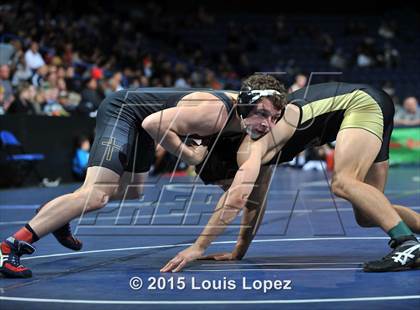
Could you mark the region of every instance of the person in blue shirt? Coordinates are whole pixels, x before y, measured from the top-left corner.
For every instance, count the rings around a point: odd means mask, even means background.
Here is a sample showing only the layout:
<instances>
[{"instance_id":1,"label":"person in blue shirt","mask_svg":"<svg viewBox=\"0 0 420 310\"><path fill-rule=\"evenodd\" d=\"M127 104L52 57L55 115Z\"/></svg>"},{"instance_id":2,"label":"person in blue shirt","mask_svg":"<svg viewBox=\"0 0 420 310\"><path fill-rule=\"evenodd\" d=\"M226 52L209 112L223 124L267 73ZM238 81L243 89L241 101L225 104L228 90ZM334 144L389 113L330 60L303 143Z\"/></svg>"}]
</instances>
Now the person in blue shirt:
<instances>
[{"instance_id":1,"label":"person in blue shirt","mask_svg":"<svg viewBox=\"0 0 420 310\"><path fill-rule=\"evenodd\" d=\"M82 136L80 137L79 137L77 142L77 146L72 162L72 171L77 180L83 181L87 170L89 157L89 153L91 145L90 146L90 141L86 136Z\"/></svg>"}]
</instances>

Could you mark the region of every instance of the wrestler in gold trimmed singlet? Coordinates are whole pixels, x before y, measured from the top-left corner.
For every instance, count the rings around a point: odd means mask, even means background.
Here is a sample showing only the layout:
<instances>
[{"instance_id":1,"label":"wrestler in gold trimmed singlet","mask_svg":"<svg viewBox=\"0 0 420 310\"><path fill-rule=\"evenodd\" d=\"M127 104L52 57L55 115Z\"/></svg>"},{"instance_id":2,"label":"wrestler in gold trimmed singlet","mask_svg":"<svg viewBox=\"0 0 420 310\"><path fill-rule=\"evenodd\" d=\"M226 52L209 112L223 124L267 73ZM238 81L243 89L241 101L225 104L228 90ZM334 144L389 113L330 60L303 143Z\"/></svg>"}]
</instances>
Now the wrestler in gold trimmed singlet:
<instances>
[{"instance_id":1,"label":"wrestler in gold trimmed singlet","mask_svg":"<svg viewBox=\"0 0 420 310\"><path fill-rule=\"evenodd\" d=\"M394 106L390 97L383 91L365 84L352 84L332 82L308 86L288 95L288 102L297 106L301 109L301 115L299 123L293 135L283 148L279 159L276 155L269 164L288 161L307 148L324 144L335 140L339 130L346 128L362 128L376 135L383 143L375 162L386 161L389 157L389 142L393 127Z\"/></svg>"},{"instance_id":2,"label":"wrestler in gold trimmed singlet","mask_svg":"<svg viewBox=\"0 0 420 310\"><path fill-rule=\"evenodd\" d=\"M371 86L362 84L353 84L333 82L329 83L317 84L303 88L288 95L288 103L298 106L302 112L300 121L294 134L277 155L267 165L284 163L291 160L302 151L308 148L321 145L325 143L334 141L340 129L349 128L362 128L376 135L383 143L375 162L386 161L389 157L389 142L393 126L394 105L390 97L384 92ZM244 135L236 135L232 137L220 137L214 147L215 139L211 142L209 147L212 151L200 165L196 166L196 170L205 184L214 183L224 179L230 179L234 177L238 169L236 155Z\"/></svg>"},{"instance_id":3,"label":"wrestler in gold trimmed singlet","mask_svg":"<svg viewBox=\"0 0 420 310\"><path fill-rule=\"evenodd\" d=\"M180 252L164 266L163 271L179 271L188 263L202 256L212 242L236 217L242 209L247 215L242 217L241 225L251 229L240 230L237 243L231 252L212 254L205 256L216 260L232 260L241 259L245 254L254 237L259 225L258 219L263 217L254 210L260 209L264 213L266 198L271 183L258 183L262 173L266 173L266 168L260 165L274 165L290 160L303 150L336 140L334 159L334 168L330 185L333 194L351 203L356 221L361 227L380 227L390 238L389 245L392 249L390 253L379 259L366 262L363 266L363 271L370 272L398 271L418 268L420 264L420 244L415 234L420 232L420 214L409 208L391 203L384 193L388 171L389 143L393 127L394 106L391 99L385 92L364 84L326 83L309 86L290 94L283 118L278 121L268 134L258 140L254 140L250 137L231 137L215 142L214 152L210 154L199 173L205 183L215 183L223 186L226 191L219 200L214 213L198 238L190 247ZM247 208L250 200L252 204L251 209ZM260 194L253 195L256 188ZM229 156L225 153L229 145Z\"/></svg>"}]
</instances>

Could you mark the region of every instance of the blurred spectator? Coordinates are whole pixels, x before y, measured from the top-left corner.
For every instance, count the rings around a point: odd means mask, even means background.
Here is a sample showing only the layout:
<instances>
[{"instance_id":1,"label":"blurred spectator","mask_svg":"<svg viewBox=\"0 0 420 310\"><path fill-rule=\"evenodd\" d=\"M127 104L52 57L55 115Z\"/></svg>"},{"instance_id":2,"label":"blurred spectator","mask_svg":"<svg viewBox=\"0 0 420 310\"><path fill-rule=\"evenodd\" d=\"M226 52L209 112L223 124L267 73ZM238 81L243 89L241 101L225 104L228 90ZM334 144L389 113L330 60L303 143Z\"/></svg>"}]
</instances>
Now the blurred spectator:
<instances>
[{"instance_id":1,"label":"blurred spectator","mask_svg":"<svg viewBox=\"0 0 420 310\"><path fill-rule=\"evenodd\" d=\"M44 103L43 110L46 115L51 116L69 116L70 114L65 110L64 106L60 104L59 97L59 92L57 88L50 88L49 86L45 86L43 90L45 102Z\"/></svg>"},{"instance_id":2,"label":"blurred spectator","mask_svg":"<svg viewBox=\"0 0 420 310\"><path fill-rule=\"evenodd\" d=\"M59 91L59 92L57 101L65 111L66 112L71 115L71 114L75 114L77 108L77 104L76 104L69 99L69 93L65 90L64 90ZM66 116L65 112L62 116Z\"/></svg>"},{"instance_id":3,"label":"blurred spectator","mask_svg":"<svg viewBox=\"0 0 420 310\"><path fill-rule=\"evenodd\" d=\"M56 85L60 92L61 91L66 91L67 89L67 85L65 79L61 78L57 78L56 83Z\"/></svg>"},{"instance_id":4,"label":"blurred spectator","mask_svg":"<svg viewBox=\"0 0 420 310\"><path fill-rule=\"evenodd\" d=\"M375 65L376 65L376 58L377 54L374 45L374 39L370 37L366 37L361 44L357 47L356 52L357 56L356 57L356 62L359 67L371 67Z\"/></svg>"},{"instance_id":5,"label":"blurred spectator","mask_svg":"<svg viewBox=\"0 0 420 310\"><path fill-rule=\"evenodd\" d=\"M416 97L410 96L412 97L407 97L403 102L403 109L402 109L396 113L394 119L394 123L397 127L399 125L408 126L416 126L420 125L420 110L418 106L418 101Z\"/></svg>"},{"instance_id":6,"label":"blurred spectator","mask_svg":"<svg viewBox=\"0 0 420 310\"><path fill-rule=\"evenodd\" d=\"M36 92L35 99L35 104L41 107L41 114L43 114L43 107L45 103L45 92L41 89Z\"/></svg>"},{"instance_id":7,"label":"blurred spectator","mask_svg":"<svg viewBox=\"0 0 420 310\"><path fill-rule=\"evenodd\" d=\"M290 87L288 91L289 91L289 93L293 92L302 88L306 86L307 80L307 76L301 73L297 75L296 74L295 81Z\"/></svg>"},{"instance_id":8,"label":"blurred spectator","mask_svg":"<svg viewBox=\"0 0 420 310\"><path fill-rule=\"evenodd\" d=\"M163 85L165 87L173 87L174 84L171 74L168 73L166 74L162 77Z\"/></svg>"},{"instance_id":9,"label":"blurred spectator","mask_svg":"<svg viewBox=\"0 0 420 310\"><path fill-rule=\"evenodd\" d=\"M11 59L10 58L11 63L10 64L13 70L15 66L19 61L21 59L25 60L24 59L24 55L25 55L22 44L21 40L17 39L12 39L10 44L13 46L14 50L14 52Z\"/></svg>"},{"instance_id":10,"label":"blurred spectator","mask_svg":"<svg viewBox=\"0 0 420 310\"><path fill-rule=\"evenodd\" d=\"M48 73L46 77L46 81L50 87L57 88L58 88L58 83L57 70L56 66L50 66L52 65L48 66ZM62 85L60 86L66 88L64 87L66 86Z\"/></svg>"},{"instance_id":11,"label":"blurred spectator","mask_svg":"<svg viewBox=\"0 0 420 310\"><path fill-rule=\"evenodd\" d=\"M187 82L184 76L183 75L179 75L175 81L174 87L181 88L187 88L191 87Z\"/></svg>"},{"instance_id":12,"label":"blurred spectator","mask_svg":"<svg viewBox=\"0 0 420 310\"><path fill-rule=\"evenodd\" d=\"M69 66L71 66L73 63L73 45L70 43L69 43L65 45L63 56L63 61L64 65Z\"/></svg>"},{"instance_id":13,"label":"blurred spectator","mask_svg":"<svg viewBox=\"0 0 420 310\"><path fill-rule=\"evenodd\" d=\"M302 170L307 171L313 170L317 171L321 171L326 169L326 164L327 154L333 151L333 149L328 145L326 144L321 146L308 149L305 152L305 163L302 168Z\"/></svg>"},{"instance_id":14,"label":"blurred spectator","mask_svg":"<svg viewBox=\"0 0 420 310\"><path fill-rule=\"evenodd\" d=\"M374 65L374 58L363 50L359 50L358 54L357 55L357 65L360 67L370 67Z\"/></svg>"},{"instance_id":15,"label":"blurred spectator","mask_svg":"<svg viewBox=\"0 0 420 310\"><path fill-rule=\"evenodd\" d=\"M343 54L342 50L341 48L337 48L332 55L330 59L330 65L335 68L342 70L346 68L347 64L347 61Z\"/></svg>"},{"instance_id":16,"label":"blurred spectator","mask_svg":"<svg viewBox=\"0 0 420 310\"><path fill-rule=\"evenodd\" d=\"M84 180L86 174L89 157L90 148L91 147L90 142L90 140L85 136L80 136L77 140L76 145L76 149L73 157L72 164L72 171L74 176L77 180L82 181Z\"/></svg>"},{"instance_id":17,"label":"blurred spectator","mask_svg":"<svg viewBox=\"0 0 420 310\"><path fill-rule=\"evenodd\" d=\"M36 90L34 86L27 82L21 83L18 87L17 98L13 102L7 111L8 114L40 114L41 110L40 106L35 102Z\"/></svg>"},{"instance_id":18,"label":"blurred spectator","mask_svg":"<svg viewBox=\"0 0 420 310\"><path fill-rule=\"evenodd\" d=\"M386 39L393 39L395 36L396 28L396 24L393 22L383 21L380 26L378 30L378 34L382 37Z\"/></svg>"},{"instance_id":19,"label":"blurred spectator","mask_svg":"<svg viewBox=\"0 0 420 310\"><path fill-rule=\"evenodd\" d=\"M293 168L299 168L299 169L303 167L305 163L305 152L303 151L300 153L285 165L292 167Z\"/></svg>"},{"instance_id":20,"label":"blurred spectator","mask_svg":"<svg viewBox=\"0 0 420 310\"><path fill-rule=\"evenodd\" d=\"M147 55L143 60L143 67L144 71L143 74L148 78L150 78L153 74L153 63L151 57L151 56Z\"/></svg>"},{"instance_id":21,"label":"blurred spectator","mask_svg":"<svg viewBox=\"0 0 420 310\"><path fill-rule=\"evenodd\" d=\"M80 85L80 81L79 81L76 79L75 68L70 66L70 67L65 68L64 79L66 83L66 86L69 91L79 91ZM60 77L63 73L62 70L64 70L64 68L59 70Z\"/></svg>"},{"instance_id":22,"label":"blurred spectator","mask_svg":"<svg viewBox=\"0 0 420 310\"><path fill-rule=\"evenodd\" d=\"M3 65L10 65L12 60L12 58L15 52L15 49L12 44L4 42L0 42L0 66Z\"/></svg>"},{"instance_id":23,"label":"blurred spectator","mask_svg":"<svg viewBox=\"0 0 420 310\"><path fill-rule=\"evenodd\" d=\"M3 89L3 104L4 110L7 110L12 102L13 102L15 98L13 94L13 90L12 85L10 81L10 69L9 65L5 64L0 66L0 85Z\"/></svg>"},{"instance_id":24,"label":"blurred spectator","mask_svg":"<svg viewBox=\"0 0 420 310\"><path fill-rule=\"evenodd\" d=\"M45 63L40 53L39 52L39 46L37 42L36 41L32 41L29 49L26 51L25 56L25 60L26 64L31 70L35 70L39 68L40 67L45 65Z\"/></svg>"},{"instance_id":25,"label":"blurred spectator","mask_svg":"<svg viewBox=\"0 0 420 310\"><path fill-rule=\"evenodd\" d=\"M37 69L35 74L33 75L31 80L32 84L33 85L38 88L42 86L44 86L44 84L46 80L48 72L48 66L46 65L42 65Z\"/></svg>"},{"instance_id":26,"label":"blurred spectator","mask_svg":"<svg viewBox=\"0 0 420 310\"><path fill-rule=\"evenodd\" d=\"M112 93L123 89L122 84L123 76L121 72L117 72L112 75L112 76L108 81L107 86L105 89L105 95L107 96Z\"/></svg>"},{"instance_id":27,"label":"blurred spectator","mask_svg":"<svg viewBox=\"0 0 420 310\"><path fill-rule=\"evenodd\" d=\"M378 59L382 64L388 68L393 68L397 66L399 62L399 53L397 49L393 47L387 42L388 43L385 43L384 49L382 53L378 55Z\"/></svg>"},{"instance_id":28,"label":"blurred spectator","mask_svg":"<svg viewBox=\"0 0 420 310\"><path fill-rule=\"evenodd\" d=\"M27 81L31 78L33 74L31 69L27 66L26 65L24 55L21 55L18 59L16 65L15 71L13 75L12 81L12 85L14 86L18 86L20 82Z\"/></svg>"},{"instance_id":29,"label":"blurred spectator","mask_svg":"<svg viewBox=\"0 0 420 310\"><path fill-rule=\"evenodd\" d=\"M141 76L140 79L140 87L149 87L150 83L148 78L145 76Z\"/></svg>"},{"instance_id":30,"label":"blurred spectator","mask_svg":"<svg viewBox=\"0 0 420 310\"><path fill-rule=\"evenodd\" d=\"M369 67L374 65L374 59L368 54L364 51L361 50L358 54L357 57L357 65L360 67Z\"/></svg>"},{"instance_id":31,"label":"blurred spectator","mask_svg":"<svg viewBox=\"0 0 420 310\"><path fill-rule=\"evenodd\" d=\"M206 87L208 87L212 89L219 90L223 88L223 86L221 82L216 78L215 73L211 70L206 70L206 76L205 74L206 83Z\"/></svg>"},{"instance_id":32,"label":"blurred spectator","mask_svg":"<svg viewBox=\"0 0 420 310\"><path fill-rule=\"evenodd\" d=\"M91 78L86 80L84 89L82 90L81 97L81 101L78 107L78 112L82 114L87 115L92 112L97 110L103 98L98 88L98 82L95 78Z\"/></svg>"}]
</instances>

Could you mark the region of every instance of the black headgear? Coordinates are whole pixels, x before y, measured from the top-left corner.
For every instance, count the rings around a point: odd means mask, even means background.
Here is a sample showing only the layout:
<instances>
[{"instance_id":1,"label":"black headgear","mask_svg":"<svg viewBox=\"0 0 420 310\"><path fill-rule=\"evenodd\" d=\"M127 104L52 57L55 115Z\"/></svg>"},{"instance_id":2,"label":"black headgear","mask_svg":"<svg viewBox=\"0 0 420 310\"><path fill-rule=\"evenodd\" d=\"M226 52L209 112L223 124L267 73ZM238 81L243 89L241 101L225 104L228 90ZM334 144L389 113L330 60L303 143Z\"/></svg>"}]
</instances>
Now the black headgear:
<instances>
[{"instance_id":1,"label":"black headgear","mask_svg":"<svg viewBox=\"0 0 420 310\"><path fill-rule=\"evenodd\" d=\"M261 97L278 95L282 95L276 90L269 89L265 90L252 90L250 86L246 86L240 89L238 96L238 103L237 110L239 115L244 119L250 114L252 110L255 106L254 106Z\"/></svg>"}]
</instances>

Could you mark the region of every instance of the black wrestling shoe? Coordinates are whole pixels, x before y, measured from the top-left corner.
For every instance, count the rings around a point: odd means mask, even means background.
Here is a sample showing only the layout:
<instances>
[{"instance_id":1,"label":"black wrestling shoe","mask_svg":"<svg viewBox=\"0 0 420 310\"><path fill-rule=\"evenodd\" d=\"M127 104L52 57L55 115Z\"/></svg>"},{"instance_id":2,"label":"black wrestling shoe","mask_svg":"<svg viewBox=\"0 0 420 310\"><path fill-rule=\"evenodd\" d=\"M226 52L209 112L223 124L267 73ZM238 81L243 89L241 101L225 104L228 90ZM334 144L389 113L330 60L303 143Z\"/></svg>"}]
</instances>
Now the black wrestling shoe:
<instances>
[{"instance_id":1,"label":"black wrestling shoe","mask_svg":"<svg viewBox=\"0 0 420 310\"><path fill-rule=\"evenodd\" d=\"M415 236L411 235L389 240L389 244L393 251L381 259L382 260L368 262L364 264L363 269L366 272L378 272L399 271L411 269L420 267L420 243Z\"/></svg>"},{"instance_id":2,"label":"black wrestling shoe","mask_svg":"<svg viewBox=\"0 0 420 310\"><path fill-rule=\"evenodd\" d=\"M59 228L54 231L53 234L54 236L60 244L67 248L72 250L77 251L81 250L83 243L79 240L72 234L70 225L71 224L67 223L66 224ZM37 214L41 210L44 205L43 205L35 210Z\"/></svg>"},{"instance_id":3,"label":"black wrestling shoe","mask_svg":"<svg viewBox=\"0 0 420 310\"><path fill-rule=\"evenodd\" d=\"M25 254L32 254L36 249L30 244L24 241L18 240L13 237L10 237L1 243L0 250L0 271L5 277L10 278L27 278L32 277L32 273L30 269L20 264L20 257Z\"/></svg>"}]
</instances>

